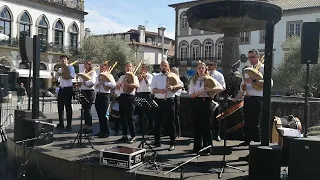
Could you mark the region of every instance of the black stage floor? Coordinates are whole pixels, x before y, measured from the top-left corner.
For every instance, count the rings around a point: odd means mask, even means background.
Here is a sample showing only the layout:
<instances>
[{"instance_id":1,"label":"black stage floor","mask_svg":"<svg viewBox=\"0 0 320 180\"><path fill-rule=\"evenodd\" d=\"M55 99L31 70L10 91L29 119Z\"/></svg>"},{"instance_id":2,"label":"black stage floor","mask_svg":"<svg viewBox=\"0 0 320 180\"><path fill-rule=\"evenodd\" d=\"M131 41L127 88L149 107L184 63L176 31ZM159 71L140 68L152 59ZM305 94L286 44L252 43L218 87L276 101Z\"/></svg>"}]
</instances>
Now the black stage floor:
<instances>
[{"instance_id":1,"label":"black stage floor","mask_svg":"<svg viewBox=\"0 0 320 180\"><path fill-rule=\"evenodd\" d=\"M86 141L86 147L79 148L76 144L73 149L69 149L71 143L74 139L79 129L80 123L79 119L74 119L71 133L55 130L54 133L54 143L36 148L31 154L27 173L28 179L34 179L74 180L95 180L110 179L115 180L136 179L140 180L155 179L180 179L180 172L178 169L169 175L164 176L163 174L170 169L196 155L191 153L193 146L193 139L185 137L178 138L175 151L169 152L168 137L163 137L162 147L154 149L159 153L157 162L158 168L156 170L152 164L147 163L132 170L127 170L111 167L99 165L99 150L117 145L121 145L131 147L137 147L141 141L141 136L138 136L137 142L133 144L117 144L116 140L122 136L111 135L109 138L98 138L92 135L91 138L95 149L92 149ZM218 175L211 168L219 168L220 162L223 156L223 141L219 142L214 141L213 155L209 156L202 156L185 166L184 171L184 179L195 180L211 180L218 179ZM226 159L234 166L248 170L248 163L240 158L248 155L248 147L235 147L240 141L227 141L228 147L225 151L227 154ZM8 133L8 156L11 168L15 168L24 162L26 155L29 150L26 150L20 146L15 144L12 133ZM244 172L240 172L236 170L227 169L220 179L237 180L247 179L248 171ZM53 123L57 123L57 113L50 114L46 117L53 119ZM94 132L97 132L99 124L94 119ZM149 142L153 143L152 136L146 136ZM78 117L79 112L74 112L74 117Z\"/></svg>"}]
</instances>

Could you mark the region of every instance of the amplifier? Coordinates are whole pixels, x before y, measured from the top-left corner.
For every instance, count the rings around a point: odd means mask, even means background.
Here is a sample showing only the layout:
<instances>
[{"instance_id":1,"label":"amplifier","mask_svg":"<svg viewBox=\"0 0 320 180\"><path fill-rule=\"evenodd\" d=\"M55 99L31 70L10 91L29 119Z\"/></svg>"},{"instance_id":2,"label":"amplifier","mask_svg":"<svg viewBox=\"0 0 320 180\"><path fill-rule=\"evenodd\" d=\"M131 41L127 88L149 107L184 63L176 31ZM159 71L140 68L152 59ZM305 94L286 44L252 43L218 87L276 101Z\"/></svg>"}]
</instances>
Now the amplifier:
<instances>
[{"instance_id":1,"label":"amplifier","mask_svg":"<svg viewBox=\"0 0 320 180\"><path fill-rule=\"evenodd\" d=\"M122 146L115 146L113 147L104 149L100 151L100 164L103 165L117 167L125 169L132 169L142 164L144 160L146 152L146 149L138 148L134 148Z\"/></svg>"},{"instance_id":2,"label":"amplifier","mask_svg":"<svg viewBox=\"0 0 320 180\"><path fill-rule=\"evenodd\" d=\"M309 136L306 138L301 138L289 139L289 162L288 166L289 172L289 180L299 180L303 179L308 180L319 180L320 175L320 171L318 170L320 159L320 137L315 137Z\"/></svg>"}]
</instances>

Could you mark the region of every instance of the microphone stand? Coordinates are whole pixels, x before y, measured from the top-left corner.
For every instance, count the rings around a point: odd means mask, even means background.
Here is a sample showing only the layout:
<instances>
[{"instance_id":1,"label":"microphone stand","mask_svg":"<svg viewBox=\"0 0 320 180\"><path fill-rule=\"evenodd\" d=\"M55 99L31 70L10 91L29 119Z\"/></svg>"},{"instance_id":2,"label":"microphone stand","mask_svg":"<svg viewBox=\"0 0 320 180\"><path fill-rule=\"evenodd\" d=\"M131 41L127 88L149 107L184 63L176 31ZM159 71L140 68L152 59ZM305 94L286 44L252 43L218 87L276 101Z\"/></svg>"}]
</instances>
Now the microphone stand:
<instances>
[{"instance_id":1,"label":"microphone stand","mask_svg":"<svg viewBox=\"0 0 320 180\"><path fill-rule=\"evenodd\" d=\"M226 128L227 114L228 100L231 98L227 95L228 96L224 97L221 104L222 104L222 107L223 117L224 133L223 137L224 141L224 145L223 147L225 151L226 149L227 141L227 137L226 132L227 134ZM229 162L226 159L226 150L223 155L223 157L221 163L221 170L213 169L212 170L220 175L218 175L219 180L222 176L222 173L224 173L226 168L229 168L244 172L246 171L246 170L232 166L227 164Z\"/></svg>"},{"instance_id":2,"label":"microphone stand","mask_svg":"<svg viewBox=\"0 0 320 180\"><path fill-rule=\"evenodd\" d=\"M195 159L199 158L201 155L200 153L212 147L211 145L208 146L200 150L196 156L191 158L184 162L172 169L168 171L163 174L164 176L174 171L175 170L180 168L180 178L178 179L182 180L183 180L184 171L183 173L184 165L185 165L194 160Z\"/></svg>"},{"instance_id":3,"label":"microphone stand","mask_svg":"<svg viewBox=\"0 0 320 180\"><path fill-rule=\"evenodd\" d=\"M74 144L76 141L77 140L78 140L77 145L78 143L78 147L81 147L85 141L86 139L90 144L91 146L94 150L94 147L89 138L84 132L83 134L83 109L81 106L80 112L81 110L80 123L80 129L76 137L72 143L70 147L70 149L72 149ZM85 97L81 91L78 91L77 95L76 95L78 100L80 101L83 106L83 102L86 101L88 103L89 103L88 99ZM85 139L82 142L82 140L84 136Z\"/></svg>"}]
</instances>

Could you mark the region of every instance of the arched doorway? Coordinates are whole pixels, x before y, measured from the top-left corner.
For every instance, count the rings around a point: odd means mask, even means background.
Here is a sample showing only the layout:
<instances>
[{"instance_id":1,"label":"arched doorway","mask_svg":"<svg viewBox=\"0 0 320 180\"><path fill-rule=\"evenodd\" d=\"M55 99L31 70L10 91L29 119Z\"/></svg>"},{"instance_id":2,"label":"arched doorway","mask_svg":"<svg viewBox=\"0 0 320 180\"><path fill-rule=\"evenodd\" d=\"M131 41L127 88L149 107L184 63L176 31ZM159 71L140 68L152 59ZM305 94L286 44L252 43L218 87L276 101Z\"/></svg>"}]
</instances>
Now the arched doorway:
<instances>
[{"instance_id":1,"label":"arched doorway","mask_svg":"<svg viewBox=\"0 0 320 180\"><path fill-rule=\"evenodd\" d=\"M47 70L48 69L46 64L42 63L40 63L40 70Z\"/></svg>"},{"instance_id":2,"label":"arched doorway","mask_svg":"<svg viewBox=\"0 0 320 180\"><path fill-rule=\"evenodd\" d=\"M19 69L29 69L29 64L25 62L20 62L19 65Z\"/></svg>"}]
</instances>

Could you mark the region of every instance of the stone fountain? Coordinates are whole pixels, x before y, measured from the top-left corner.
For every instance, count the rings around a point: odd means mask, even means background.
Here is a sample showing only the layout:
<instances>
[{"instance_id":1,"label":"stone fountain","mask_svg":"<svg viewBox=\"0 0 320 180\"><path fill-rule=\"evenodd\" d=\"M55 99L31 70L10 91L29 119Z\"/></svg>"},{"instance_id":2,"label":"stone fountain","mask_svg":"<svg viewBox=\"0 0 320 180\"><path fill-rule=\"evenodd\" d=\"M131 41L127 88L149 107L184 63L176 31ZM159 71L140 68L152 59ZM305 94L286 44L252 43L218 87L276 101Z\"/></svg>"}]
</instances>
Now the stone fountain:
<instances>
[{"instance_id":1,"label":"stone fountain","mask_svg":"<svg viewBox=\"0 0 320 180\"><path fill-rule=\"evenodd\" d=\"M272 22L275 24L280 21L282 14L282 9L278 6L267 2L267 0L219 0L203 1L199 1L200 4L192 7L186 12L190 28L198 29L211 32L222 33L224 34L224 46L222 56L222 66L224 74L225 75L227 84L232 84L231 76L232 72L229 70L234 63L240 58L239 51L240 38L239 36L240 32L261 30L266 28L266 22Z\"/></svg>"}]
</instances>

